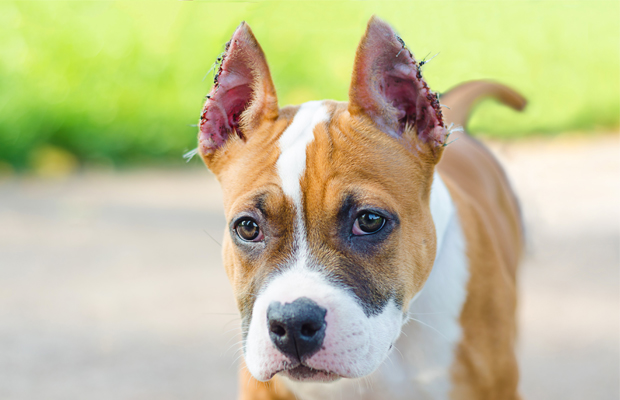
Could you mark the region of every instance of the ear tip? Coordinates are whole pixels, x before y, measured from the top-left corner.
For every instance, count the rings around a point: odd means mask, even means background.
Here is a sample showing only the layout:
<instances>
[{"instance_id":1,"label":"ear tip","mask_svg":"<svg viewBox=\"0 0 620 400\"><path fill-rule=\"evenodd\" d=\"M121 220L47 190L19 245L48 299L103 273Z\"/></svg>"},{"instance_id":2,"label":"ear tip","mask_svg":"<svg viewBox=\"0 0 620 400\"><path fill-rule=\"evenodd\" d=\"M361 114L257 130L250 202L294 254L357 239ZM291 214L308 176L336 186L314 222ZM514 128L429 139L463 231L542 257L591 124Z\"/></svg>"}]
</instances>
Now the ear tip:
<instances>
[{"instance_id":1,"label":"ear tip","mask_svg":"<svg viewBox=\"0 0 620 400\"><path fill-rule=\"evenodd\" d=\"M375 15L373 15L368 22L366 31L362 41L363 43L376 45L379 43L386 45L391 49L398 52L402 46L402 41L391 25Z\"/></svg>"},{"instance_id":2,"label":"ear tip","mask_svg":"<svg viewBox=\"0 0 620 400\"><path fill-rule=\"evenodd\" d=\"M368 22L366 31L360 42L358 49L368 47L373 48L375 53L389 53L400 54L401 49L404 47L404 43L398 35L391 25L375 15L373 15ZM405 58L402 56L401 60Z\"/></svg>"},{"instance_id":3,"label":"ear tip","mask_svg":"<svg viewBox=\"0 0 620 400\"><path fill-rule=\"evenodd\" d=\"M247 21L242 21L235 30L235 31L232 37L234 39L244 38L249 39L254 39L254 36L252 31L250 27L246 22Z\"/></svg>"},{"instance_id":4,"label":"ear tip","mask_svg":"<svg viewBox=\"0 0 620 400\"><path fill-rule=\"evenodd\" d=\"M385 24L387 23L375 14L373 14L370 18L368 22L368 25L379 24L387 25Z\"/></svg>"},{"instance_id":5,"label":"ear tip","mask_svg":"<svg viewBox=\"0 0 620 400\"><path fill-rule=\"evenodd\" d=\"M392 33L395 33L391 25L386 22L375 14L373 14L369 20L367 26L367 30L369 31L373 30L388 31Z\"/></svg>"}]
</instances>

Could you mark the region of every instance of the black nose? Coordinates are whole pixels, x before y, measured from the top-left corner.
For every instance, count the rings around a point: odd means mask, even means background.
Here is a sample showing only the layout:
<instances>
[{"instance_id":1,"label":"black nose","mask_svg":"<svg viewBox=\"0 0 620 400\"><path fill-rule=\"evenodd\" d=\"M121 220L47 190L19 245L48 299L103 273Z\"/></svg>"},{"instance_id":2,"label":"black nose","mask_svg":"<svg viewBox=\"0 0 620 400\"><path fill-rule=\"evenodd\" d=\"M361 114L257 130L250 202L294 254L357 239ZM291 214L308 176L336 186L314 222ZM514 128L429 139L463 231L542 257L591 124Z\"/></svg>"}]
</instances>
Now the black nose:
<instances>
[{"instance_id":1,"label":"black nose","mask_svg":"<svg viewBox=\"0 0 620 400\"><path fill-rule=\"evenodd\" d=\"M272 302L269 306L267 312L267 321L271 340L280 351L293 359L301 361L310 356L320 349L324 339L326 326L325 317L327 311L309 298L303 297L291 303L282 304L278 302Z\"/></svg>"}]
</instances>

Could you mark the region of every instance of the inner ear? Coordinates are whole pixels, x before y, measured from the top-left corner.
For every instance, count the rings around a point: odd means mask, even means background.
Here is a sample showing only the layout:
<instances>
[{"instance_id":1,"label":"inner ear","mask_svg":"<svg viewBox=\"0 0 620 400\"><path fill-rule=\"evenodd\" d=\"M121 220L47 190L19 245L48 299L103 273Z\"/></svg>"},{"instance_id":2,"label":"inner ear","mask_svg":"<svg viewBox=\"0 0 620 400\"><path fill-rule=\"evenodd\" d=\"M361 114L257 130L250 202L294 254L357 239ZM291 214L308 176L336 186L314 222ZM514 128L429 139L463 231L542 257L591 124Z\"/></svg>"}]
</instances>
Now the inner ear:
<instances>
[{"instance_id":1,"label":"inner ear","mask_svg":"<svg viewBox=\"0 0 620 400\"><path fill-rule=\"evenodd\" d=\"M396 34L389 25L374 16L368 23L367 30L358 47L349 95L349 110L352 115L363 114L368 116L385 132L395 137L401 137L411 127L422 142L438 146L443 145L447 135L437 95L431 91L422 77L420 66L406 47L404 42Z\"/></svg>"},{"instance_id":2,"label":"inner ear","mask_svg":"<svg viewBox=\"0 0 620 400\"><path fill-rule=\"evenodd\" d=\"M227 120L224 126L226 134L237 134L240 138L245 139L243 132L240 126L241 115L249 107L253 95L252 82L248 77L252 76L250 71L239 71L240 73L235 86L230 88L225 88L232 78L230 75L224 80L224 84L219 87L220 92L213 95L213 102L217 102L218 110L221 113L221 117L225 117ZM217 139L225 140L228 138L223 136Z\"/></svg>"},{"instance_id":3,"label":"inner ear","mask_svg":"<svg viewBox=\"0 0 620 400\"><path fill-rule=\"evenodd\" d=\"M235 135L245 141L252 131L265 120L276 119L278 115L277 98L264 53L247 24L242 23L236 30L231 39L226 45L226 49L221 58L219 68L214 79L214 85L207 98L200 117L199 149L203 156L207 157L212 155Z\"/></svg>"},{"instance_id":4,"label":"inner ear","mask_svg":"<svg viewBox=\"0 0 620 400\"><path fill-rule=\"evenodd\" d=\"M412 81L388 74L383 79L383 95L388 103L395 109L396 117L398 121L398 133L402 134L406 124L414 125L416 121L416 109L417 89Z\"/></svg>"}]
</instances>

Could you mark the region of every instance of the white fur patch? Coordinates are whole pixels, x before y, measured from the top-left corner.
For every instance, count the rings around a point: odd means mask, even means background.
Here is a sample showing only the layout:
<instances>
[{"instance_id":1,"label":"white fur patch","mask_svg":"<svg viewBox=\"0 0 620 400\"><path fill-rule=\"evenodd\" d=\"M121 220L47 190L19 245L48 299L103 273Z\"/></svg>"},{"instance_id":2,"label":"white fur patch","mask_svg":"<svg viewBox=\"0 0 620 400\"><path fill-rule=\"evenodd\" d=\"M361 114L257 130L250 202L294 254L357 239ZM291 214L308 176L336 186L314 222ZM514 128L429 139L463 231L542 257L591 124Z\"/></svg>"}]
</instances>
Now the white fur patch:
<instances>
[{"instance_id":1,"label":"white fur patch","mask_svg":"<svg viewBox=\"0 0 620 400\"><path fill-rule=\"evenodd\" d=\"M431 215L435 226L437 241L437 251L435 261L438 258L442 251L443 243L449 224L456 214L457 213L448 190L443 181L438 173L435 173L431 189L430 206Z\"/></svg>"},{"instance_id":2,"label":"white fur patch","mask_svg":"<svg viewBox=\"0 0 620 400\"><path fill-rule=\"evenodd\" d=\"M319 123L327 121L329 117L325 105L320 101L313 101L302 104L288 128L284 131L279 140L279 145L281 153L276 165L284 193L292 198L295 204L299 208L301 201L301 197L300 180L306 167L306 147L314 138L314 127Z\"/></svg>"}]
</instances>

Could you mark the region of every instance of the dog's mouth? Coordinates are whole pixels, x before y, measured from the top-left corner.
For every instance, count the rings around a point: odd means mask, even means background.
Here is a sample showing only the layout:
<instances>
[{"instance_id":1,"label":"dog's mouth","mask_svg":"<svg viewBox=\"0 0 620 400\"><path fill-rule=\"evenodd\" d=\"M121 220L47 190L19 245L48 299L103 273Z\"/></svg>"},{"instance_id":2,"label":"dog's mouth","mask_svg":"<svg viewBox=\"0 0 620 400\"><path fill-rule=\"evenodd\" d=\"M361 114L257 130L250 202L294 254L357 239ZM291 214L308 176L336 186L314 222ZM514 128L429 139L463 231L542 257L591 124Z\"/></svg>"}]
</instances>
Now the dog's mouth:
<instances>
[{"instance_id":1,"label":"dog's mouth","mask_svg":"<svg viewBox=\"0 0 620 400\"><path fill-rule=\"evenodd\" d=\"M341 378L341 376L335 373L317 369L312 368L302 364L300 364L293 368L284 369L280 373L283 375L288 377L293 380L303 382L332 382L337 380Z\"/></svg>"}]
</instances>

